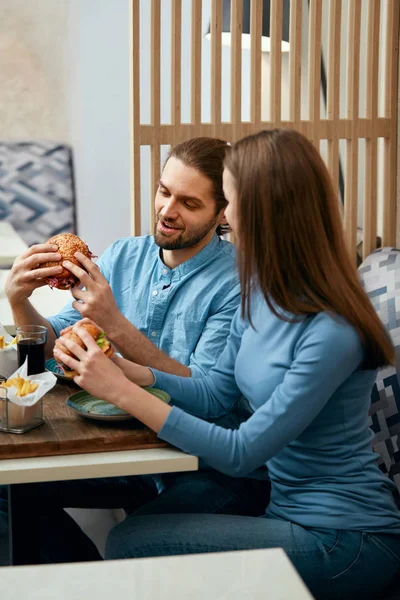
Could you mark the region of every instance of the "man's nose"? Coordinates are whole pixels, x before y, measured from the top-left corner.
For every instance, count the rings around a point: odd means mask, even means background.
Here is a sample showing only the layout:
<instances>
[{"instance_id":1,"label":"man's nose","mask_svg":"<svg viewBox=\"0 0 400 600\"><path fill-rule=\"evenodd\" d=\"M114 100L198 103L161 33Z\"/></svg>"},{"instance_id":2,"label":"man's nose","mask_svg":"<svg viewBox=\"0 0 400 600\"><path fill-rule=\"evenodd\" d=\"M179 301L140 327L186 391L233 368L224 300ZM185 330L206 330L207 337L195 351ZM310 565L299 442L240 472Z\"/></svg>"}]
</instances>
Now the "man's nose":
<instances>
[{"instance_id":1,"label":"man's nose","mask_svg":"<svg viewBox=\"0 0 400 600\"><path fill-rule=\"evenodd\" d=\"M164 218L175 219L178 217L178 209L177 204L174 198L170 198L164 205L160 212L161 214Z\"/></svg>"}]
</instances>

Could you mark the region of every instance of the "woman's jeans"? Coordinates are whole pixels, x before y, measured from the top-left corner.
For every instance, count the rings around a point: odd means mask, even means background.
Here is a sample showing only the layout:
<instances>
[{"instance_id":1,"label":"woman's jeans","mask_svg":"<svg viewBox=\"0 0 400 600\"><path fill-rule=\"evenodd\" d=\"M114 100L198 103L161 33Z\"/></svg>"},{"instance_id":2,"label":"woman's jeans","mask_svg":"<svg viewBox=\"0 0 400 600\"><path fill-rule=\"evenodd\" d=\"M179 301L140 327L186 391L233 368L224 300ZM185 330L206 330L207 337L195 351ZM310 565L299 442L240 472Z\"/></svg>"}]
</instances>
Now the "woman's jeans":
<instances>
[{"instance_id":1,"label":"woman's jeans","mask_svg":"<svg viewBox=\"0 0 400 600\"><path fill-rule=\"evenodd\" d=\"M108 538L106 548L106 559L158 556L282 547L306 584L317 600L357 600L378 599L379 595L390 583L400 568L400 535L378 534L327 529L307 529L287 521L264 517L259 518L223 515L176 515L130 516L122 523L113 528ZM268 571L266 567L265 576L265 589L268 590Z\"/></svg>"}]
</instances>

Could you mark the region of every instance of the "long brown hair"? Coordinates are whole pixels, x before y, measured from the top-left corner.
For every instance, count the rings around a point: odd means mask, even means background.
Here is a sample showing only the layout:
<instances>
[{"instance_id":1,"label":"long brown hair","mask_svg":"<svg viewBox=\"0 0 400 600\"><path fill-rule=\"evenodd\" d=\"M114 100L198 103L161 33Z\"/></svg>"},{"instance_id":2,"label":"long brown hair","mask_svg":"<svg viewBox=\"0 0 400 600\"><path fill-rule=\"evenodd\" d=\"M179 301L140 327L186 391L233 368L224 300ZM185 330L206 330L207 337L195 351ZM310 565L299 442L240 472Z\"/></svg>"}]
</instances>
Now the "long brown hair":
<instances>
[{"instance_id":1,"label":"long brown hair","mask_svg":"<svg viewBox=\"0 0 400 600\"><path fill-rule=\"evenodd\" d=\"M227 203L223 192L222 177L225 156L230 147L226 141L217 138L205 137L197 137L185 141L171 148L166 161L167 162L170 157L174 157L180 160L186 165L195 169L203 175L211 180L216 206L216 210L215 214L217 214L226 207ZM229 225L219 224L215 232L220 236L230 231Z\"/></svg>"},{"instance_id":2,"label":"long brown hair","mask_svg":"<svg viewBox=\"0 0 400 600\"><path fill-rule=\"evenodd\" d=\"M239 248L238 258L242 292L242 315L250 319L250 298L253 285L258 284L270 309L279 317L285 319L281 311L289 312L294 318L326 311L344 317L360 335L366 351L362 368L376 368L394 362L394 349L389 336L362 288L346 247L337 199L326 167L319 153L309 140L296 131L275 129L246 137L235 144L225 158L225 165L232 175L236 183Z\"/></svg>"}]
</instances>

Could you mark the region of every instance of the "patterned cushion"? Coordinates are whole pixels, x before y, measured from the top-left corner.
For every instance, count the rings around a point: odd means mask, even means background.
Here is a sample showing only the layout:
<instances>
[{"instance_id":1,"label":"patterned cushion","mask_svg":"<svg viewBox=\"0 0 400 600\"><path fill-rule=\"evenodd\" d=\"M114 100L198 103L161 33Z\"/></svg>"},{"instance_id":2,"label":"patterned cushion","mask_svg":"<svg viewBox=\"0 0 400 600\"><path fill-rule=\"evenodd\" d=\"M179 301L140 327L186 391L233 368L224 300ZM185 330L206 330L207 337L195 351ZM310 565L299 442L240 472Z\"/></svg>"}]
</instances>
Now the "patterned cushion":
<instances>
[{"instance_id":1,"label":"patterned cushion","mask_svg":"<svg viewBox=\"0 0 400 600\"><path fill-rule=\"evenodd\" d=\"M374 450L380 454L379 464L381 469L396 483L398 493L400 494L400 387L399 383L400 365L400 291L400 249L386 247L375 251L363 262L359 269L362 284L382 321L388 330L396 348L396 367L386 367L378 372L377 381L373 388L370 415L370 424L376 435L374 442Z\"/></svg>"},{"instance_id":2,"label":"patterned cushion","mask_svg":"<svg viewBox=\"0 0 400 600\"><path fill-rule=\"evenodd\" d=\"M0 142L0 220L9 221L27 244L41 243L57 233L68 231L75 232L75 219L71 151L67 146L49 142L30 142L8 143Z\"/></svg>"}]
</instances>

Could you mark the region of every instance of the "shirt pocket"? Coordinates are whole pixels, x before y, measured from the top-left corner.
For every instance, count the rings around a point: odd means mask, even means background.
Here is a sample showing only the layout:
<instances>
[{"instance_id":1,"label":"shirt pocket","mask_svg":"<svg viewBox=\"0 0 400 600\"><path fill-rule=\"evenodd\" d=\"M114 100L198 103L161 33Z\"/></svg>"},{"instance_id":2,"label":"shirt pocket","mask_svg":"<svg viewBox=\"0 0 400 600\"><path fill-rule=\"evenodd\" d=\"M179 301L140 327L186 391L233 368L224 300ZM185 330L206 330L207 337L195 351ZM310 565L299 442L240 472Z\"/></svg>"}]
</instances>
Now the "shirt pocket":
<instances>
[{"instance_id":1,"label":"shirt pocket","mask_svg":"<svg viewBox=\"0 0 400 600\"><path fill-rule=\"evenodd\" d=\"M190 356L194 351L200 337L201 337L205 324L203 321L190 319L175 319L173 325L173 343L174 349L180 353L182 352Z\"/></svg>"}]
</instances>

